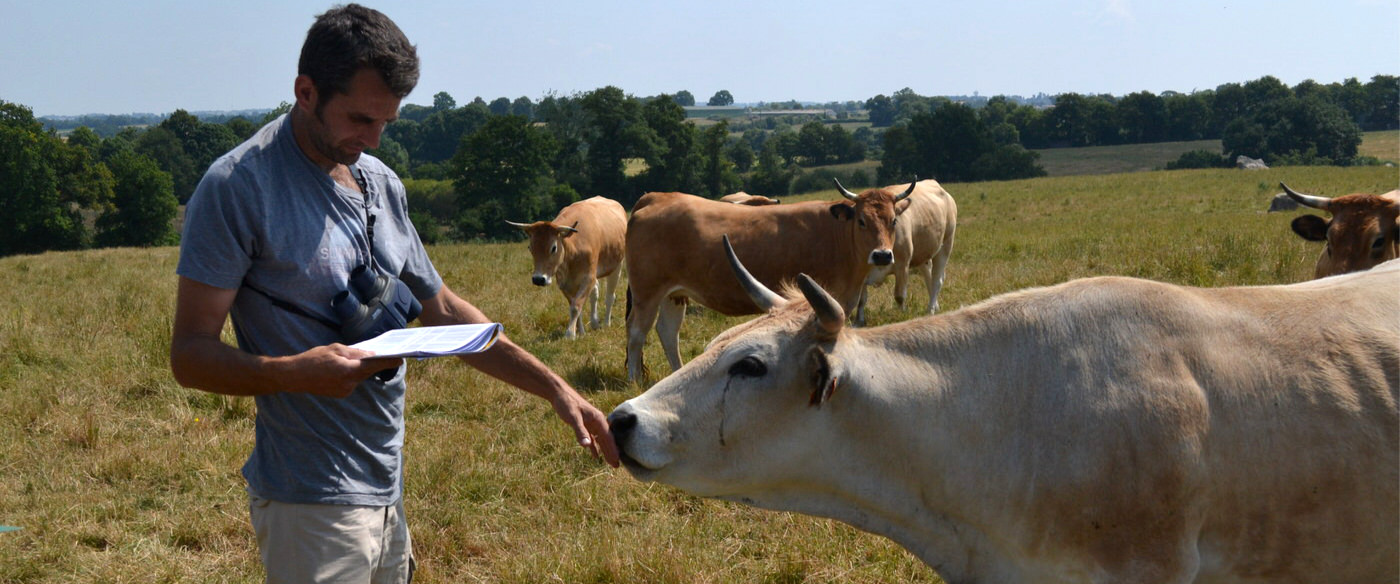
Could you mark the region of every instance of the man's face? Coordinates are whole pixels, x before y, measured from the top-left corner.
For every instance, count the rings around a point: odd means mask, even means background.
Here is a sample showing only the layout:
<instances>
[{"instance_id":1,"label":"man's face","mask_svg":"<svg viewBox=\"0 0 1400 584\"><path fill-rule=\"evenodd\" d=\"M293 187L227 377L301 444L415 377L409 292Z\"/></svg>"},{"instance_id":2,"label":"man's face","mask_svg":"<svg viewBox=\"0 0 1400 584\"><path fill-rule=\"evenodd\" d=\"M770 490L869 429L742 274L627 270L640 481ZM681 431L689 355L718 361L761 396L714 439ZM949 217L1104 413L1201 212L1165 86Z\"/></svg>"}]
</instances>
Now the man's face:
<instances>
[{"instance_id":1,"label":"man's face","mask_svg":"<svg viewBox=\"0 0 1400 584\"><path fill-rule=\"evenodd\" d=\"M305 135L310 147L306 154L319 165L327 166L331 163L348 165L356 162L363 150L377 148L382 133L387 124L397 119L401 99L390 90L376 71L364 67L353 76L347 94L320 95L309 78L299 76L296 83L297 107L302 109L304 114L300 119L307 121Z\"/></svg>"}]
</instances>

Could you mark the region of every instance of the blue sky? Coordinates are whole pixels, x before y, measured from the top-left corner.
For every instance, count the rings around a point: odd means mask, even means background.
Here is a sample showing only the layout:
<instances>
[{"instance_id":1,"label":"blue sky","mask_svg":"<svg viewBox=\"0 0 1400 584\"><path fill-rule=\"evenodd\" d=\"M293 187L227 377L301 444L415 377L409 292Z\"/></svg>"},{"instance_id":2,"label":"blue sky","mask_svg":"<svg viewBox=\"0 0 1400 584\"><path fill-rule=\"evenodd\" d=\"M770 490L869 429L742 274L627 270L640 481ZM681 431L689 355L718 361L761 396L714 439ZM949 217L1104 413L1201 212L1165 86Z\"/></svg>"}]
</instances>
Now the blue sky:
<instances>
[{"instance_id":1,"label":"blue sky","mask_svg":"<svg viewBox=\"0 0 1400 584\"><path fill-rule=\"evenodd\" d=\"M739 102L861 100L907 87L922 95L1077 93L1190 92L1271 75L1291 86L1309 78L1324 83L1400 74L1400 0L1214 0L931 1L857 0L668 2L506 0L493 2L405 0L393 3L365 2L394 18L417 46L423 63L420 85L405 103L431 104L433 94L446 91L461 104L481 95L484 99L572 95L612 84L637 97L688 90L702 103L723 88ZM257 0L219 4L186 0L128 0L120 3L65 0L0 0L0 100L28 105L37 116L269 108L290 100L297 52L313 17L332 5L333 1Z\"/></svg>"}]
</instances>

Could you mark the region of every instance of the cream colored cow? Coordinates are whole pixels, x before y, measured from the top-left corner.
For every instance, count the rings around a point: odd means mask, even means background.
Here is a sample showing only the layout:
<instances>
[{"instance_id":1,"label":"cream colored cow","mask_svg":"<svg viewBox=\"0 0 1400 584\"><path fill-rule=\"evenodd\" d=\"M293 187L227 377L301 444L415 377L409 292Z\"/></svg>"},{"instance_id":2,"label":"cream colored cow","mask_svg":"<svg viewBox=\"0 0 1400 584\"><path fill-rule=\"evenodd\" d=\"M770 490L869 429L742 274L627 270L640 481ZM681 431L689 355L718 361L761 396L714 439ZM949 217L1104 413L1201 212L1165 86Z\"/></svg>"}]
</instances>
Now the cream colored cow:
<instances>
[{"instance_id":1,"label":"cream colored cow","mask_svg":"<svg viewBox=\"0 0 1400 584\"><path fill-rule=\"evenodd\" d=\"M899 542L950 583L1396 583L1400 576L1400 260L1372 270L1286 286L1201 289L1112 276L1007 294L958 311L869 329L846 328L842 307L809 278L800 278L801 296L779 297L747 277L747 285L768 313L716 336L701 356L612 412L610 422L626 468L638 479L671 484L693 494L837 519Z\"/></svg>"}]
</instances>

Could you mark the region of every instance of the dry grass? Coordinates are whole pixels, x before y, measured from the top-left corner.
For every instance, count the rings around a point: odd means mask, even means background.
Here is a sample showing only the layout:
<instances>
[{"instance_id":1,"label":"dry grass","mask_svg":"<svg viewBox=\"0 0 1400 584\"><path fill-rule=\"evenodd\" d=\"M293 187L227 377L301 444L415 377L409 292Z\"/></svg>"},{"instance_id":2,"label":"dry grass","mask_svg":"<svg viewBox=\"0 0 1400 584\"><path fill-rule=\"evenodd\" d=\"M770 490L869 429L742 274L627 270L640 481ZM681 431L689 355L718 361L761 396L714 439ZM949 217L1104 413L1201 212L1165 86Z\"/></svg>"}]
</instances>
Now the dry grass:
<instances>
[{"instance_id":1,"label":"dry grass","mask_svg":"<svg viewBox=\"0 0 1400 584\"><path fill-rule=\"evenodd\" d=\"M0 441L0 523L25 529L0 535L0 583L117 582L256 582L262 579L248 525L239 469L252 444L252 402L178 388L169 376L167 359L177 251L169 248L56 253L0 259L8 284L0 289ZM830 521L696 499L664 486L641 484L586 457L544 403L444 358L410 365L407 503L424 582L715 583L938 582L934 573L891 542ZM1307 278L1319 249L1296 238L1286 227L1293 214L1263 214L1280 180L1321 196L1391 189L1400 179L1393 167L1159 172L950 185L962 217L942 306L952 310L1002 292L1089 275L1124 274L1203 286L1289 282ZM642 390L626 380L621 299L612 326L571 343L561 338L566 312L559 292L529 285L530 261L522 244L437 246L429 251L450 286L505 324L509 335L550 364L605 410ZM742 320L692 308L682 332L682 353L691 358L716 333ZM907 318L893 307L888 285L873 292L871 319L877 323ZM646 357L660 375L666 363L653 338Z\"/></svg>"}]
</instances>

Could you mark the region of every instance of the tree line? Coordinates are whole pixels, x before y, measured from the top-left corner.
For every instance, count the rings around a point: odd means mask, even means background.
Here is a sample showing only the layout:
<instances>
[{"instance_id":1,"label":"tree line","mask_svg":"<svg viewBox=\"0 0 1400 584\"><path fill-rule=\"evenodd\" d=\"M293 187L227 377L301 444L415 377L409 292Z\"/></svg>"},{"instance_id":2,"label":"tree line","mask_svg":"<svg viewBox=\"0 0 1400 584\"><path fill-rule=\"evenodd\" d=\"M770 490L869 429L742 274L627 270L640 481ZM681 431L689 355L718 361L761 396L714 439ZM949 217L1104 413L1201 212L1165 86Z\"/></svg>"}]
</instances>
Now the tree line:
<instances>
[{"instance_id":1,"label":"tree line","mask_svg":"<svg viewBox=\"0 0 1400 584\"><path fill-rule=\"evenodd\" d=\"M1395 76L1378 75L1366 84L1354 79L1325 85L1308 80L1292 88L1272 77L1187 94L1138 92L1125 96L1066 94L1029 100L1005 96L975 98L923 97L908 89L858 102L822 104L828 115L813 117L811 104L768 104L764 115L694 121L685 110L695 102L689 91L638 98L612 86L568 96L482 100L460 105L445 91L434 95L431 105L405 104L373 153L406 179L415 226L428 242L515 236L503 222L547 219L564 204L598 194L630 205L647 191L683 191L714 198L738 190L775 196L828 188L833 176L854 187L896 183L916 176L956 182L1043 176L1035 149L1167 141L1220 139L1221 152L1195 152L1173 164L1178 167L1224 165L1241 153L1274 164L1362 164L1372 162L1356 156L1361 131L1400 129L1400 84ZM99 118L103 132L81 124L61 137L20 104L0 103L0 207L13 227L0 234L0 255L115 245L167 245L179 240L172 221L212 160L291 108L287 102L266 113L202 119L181 109L153 123L115 128L111 117ZM879 161L874 177L863 170L832 170L831 165ZM732 105L734 96L721 89L708 104Z\"/></svg>"}]
</instances>

